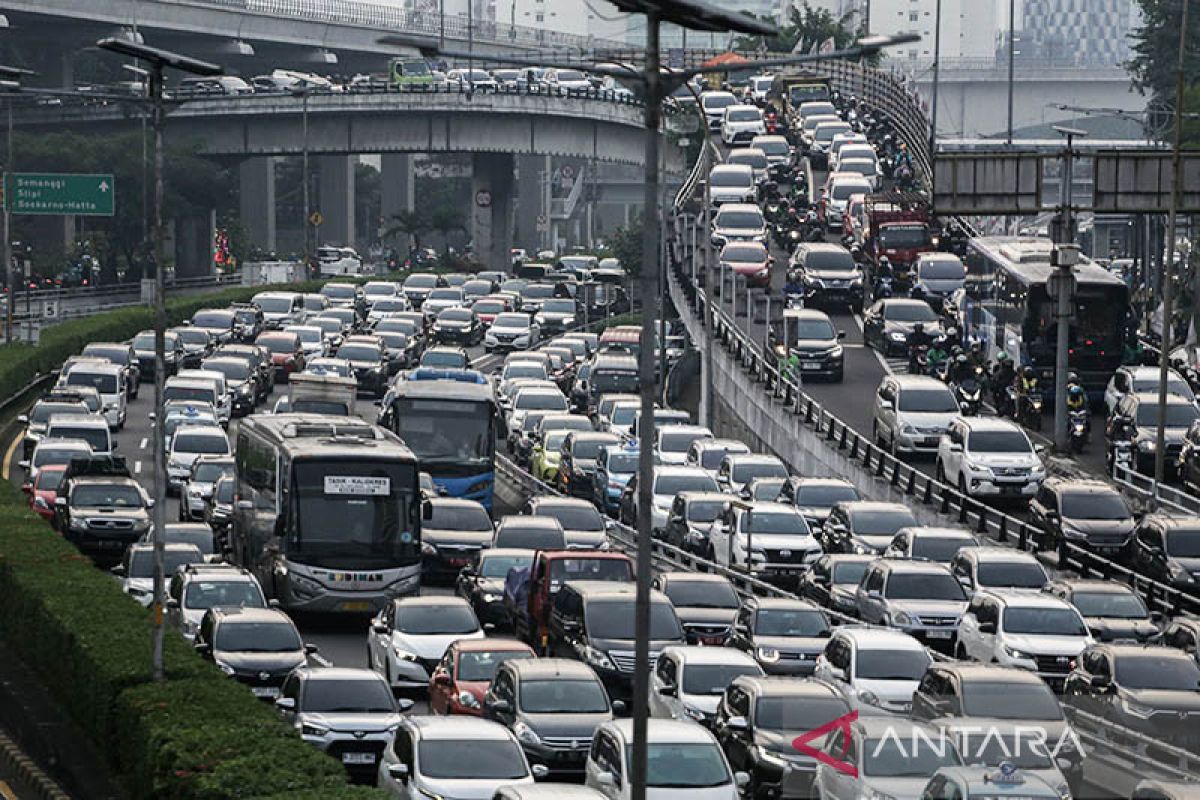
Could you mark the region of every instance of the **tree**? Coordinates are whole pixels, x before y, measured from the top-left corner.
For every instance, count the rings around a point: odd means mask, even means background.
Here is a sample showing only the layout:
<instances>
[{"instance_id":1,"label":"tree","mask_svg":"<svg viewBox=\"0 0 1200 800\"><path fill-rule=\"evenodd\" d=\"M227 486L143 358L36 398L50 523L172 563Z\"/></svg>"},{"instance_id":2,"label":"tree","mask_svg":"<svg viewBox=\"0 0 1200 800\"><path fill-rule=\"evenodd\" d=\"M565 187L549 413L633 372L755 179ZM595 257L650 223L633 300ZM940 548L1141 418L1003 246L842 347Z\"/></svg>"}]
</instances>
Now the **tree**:
<instances>
[{"instance_id":1,"label":"tree","mask_svg":"<svg viewBox=\"0 0 1200 800\"><path fill-rule=\"evenodd\" d=\"M1141 93L1149 96L1149 105L1152 110L1148 123L1149 133L1169 139L1173 136L1172 114L1175 106L1175 88L1179 49L1180 26L1182 7L1182 0L1138 0L1142 15L1142 24L1131 35L1133 56L1127 64L1135 87ZM1185 54L1184 69L1185 87L1200 81L1200 56L1193 47L1189 47ZM1193 42L1200 33L1200 10L1193 7L1189 14L1187 41ZM1193 120L1184 125L1184 144L1200 144L1200 128ZM1193 90L1185 90L1184 113L1200 110L1200 99Z\"/></svg>"},{"instance_id":2,"label":"tree","mask_svg":"<svg viewBox=\"0 0 1200 800\"><path fill-rule=\"evenodd\" d=\"M617 258L624 269L632 278L640 275L642 264L643 237L641 214L631 221L628 225L617 228L612 235L609 245L613 257Z\"/></svg>"},{"instance_id":3,"label":"tree","mask_svg":"<svg viewBox=\"0 0 1200 800\"><path fill-rule=\"evenodd\" d=\"M792 52L800 42L801 52L807 53L832 38L836 50L848 47L862 34L861 25L852 24L857 12L853 9L839 16L824 8L813 9L805 0L801 6L791 6L787 23L779 28L775 38L766 39L762 37L742 36L734 40L734 48L741 51L758 51L765 43L767 51L776 52ZM762 21L772 23L773 19L765 16Z\"/></svg>"},{"instance_id":4,"label":"tree","mask_svg":"<svg viewBox=\"0 0 1200 800\"><path fill-rule=\"evenodd\" d=\"M421 236L431 229L427 213L423 209L401 210L390 215L391 224L384 232L383 239L388 240L398 235L403 234L411 239L412 248L421 249Z\"/></svg>"}]
</instances>

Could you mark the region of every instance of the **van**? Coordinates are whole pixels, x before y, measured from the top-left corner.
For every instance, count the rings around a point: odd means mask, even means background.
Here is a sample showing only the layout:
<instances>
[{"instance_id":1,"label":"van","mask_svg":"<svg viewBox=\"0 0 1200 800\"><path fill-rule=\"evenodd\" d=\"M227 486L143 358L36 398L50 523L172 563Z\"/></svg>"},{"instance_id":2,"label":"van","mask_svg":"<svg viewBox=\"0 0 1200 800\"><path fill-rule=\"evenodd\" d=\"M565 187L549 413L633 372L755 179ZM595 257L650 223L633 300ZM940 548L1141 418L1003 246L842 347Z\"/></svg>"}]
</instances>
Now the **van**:
<instances>
[{"instance_id":1,"label":"van","mask_svg":"<svg viewBox=\"0 0 1200 800\"><path fill-rule=\"evenodd\" d=\"M301 295L294 292L262 292L254 296L251 301L256 306L262 310L266 329L281 329L287 325L301 323L305 317Z\"/></svg>"},{"instance_id":2,"label":"van","mask_svg":"<svg viewBox=\"0 0 1200 800\"><path fill-rule=\"evenodd\" d=\"M208 381L212 383L216 391L217 401L215 408L219 419L222 425L227 425L231 417L232 402L225 374L216 370L193 369L179 370L175 378L189 380Z\"/></svg>"},{"instance_id":3,"label":"van","mask_svg":"<svg viewBox=\"0 0 1200 800\"><path fill-rule=\"evenodd\" d=\"M191 379L172 376L165 382L163 392L163 401L180 400L207 403L216 411L220 399L215 382L205 379ZM222 418L218 414L218 419Z\"/></svg>"},{"instance_id":4,"label":"van","mask_svg":"<svg viewBox=\"0 0 1200 800\"><path fill-rule=\"evenodd\" d=\"M123 428L126 421L128 389L127 382L127 370L120 365L100 362L80 362L73 365L61 385L69 387L94 387L101 397L101 412L111 429L116 430Z\"/></svg>"},{"instance_id":5,"label":"van","mask_svg":"<svg viewBox=\"0 0 1200 800\"><path fill-rule=\"evenodd\" d=\"M60 415L56 414L51 416L44 439L72 439L85 441L91 446L94 454L101 455L111 455L116 446L111 436L108 422L104 416L99 414L91 415Z\"/></svg>"},{"instance_id":6,"label":"van","mask_svg":"<svg viewBox=\"0 0 1200 800\"><path fill-rule=\"evenodd\" d=\"M635 393L638 388L638 362L635 357L616 353L601 353L594 356L588 376L588 411L592 410L601 395L615 393Z\"/></svg>"}]
</instances>

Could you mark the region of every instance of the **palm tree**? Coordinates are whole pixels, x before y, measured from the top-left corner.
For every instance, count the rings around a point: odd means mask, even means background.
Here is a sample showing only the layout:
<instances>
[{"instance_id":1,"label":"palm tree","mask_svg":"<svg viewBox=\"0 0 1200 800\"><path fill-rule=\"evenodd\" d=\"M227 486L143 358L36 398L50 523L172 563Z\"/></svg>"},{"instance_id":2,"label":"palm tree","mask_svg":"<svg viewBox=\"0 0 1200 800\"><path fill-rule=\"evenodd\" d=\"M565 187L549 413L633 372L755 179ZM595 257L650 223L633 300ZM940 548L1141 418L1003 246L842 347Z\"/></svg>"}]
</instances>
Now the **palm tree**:
<instances>
[{"instance_id":1,"label":"palm tree","mask_svg":"<svg viewBox=\"0 0 1200 800\"><path fill-rule=\"evenodd\" d=\"M397 211L391 215L392 223L383 234L383 238L387 239L402 233L410 239L411 249L419 249L421 245L421 237L423 233L436 229L428 215L424 211L417 209Z\"/></svg>"}]
</instances>

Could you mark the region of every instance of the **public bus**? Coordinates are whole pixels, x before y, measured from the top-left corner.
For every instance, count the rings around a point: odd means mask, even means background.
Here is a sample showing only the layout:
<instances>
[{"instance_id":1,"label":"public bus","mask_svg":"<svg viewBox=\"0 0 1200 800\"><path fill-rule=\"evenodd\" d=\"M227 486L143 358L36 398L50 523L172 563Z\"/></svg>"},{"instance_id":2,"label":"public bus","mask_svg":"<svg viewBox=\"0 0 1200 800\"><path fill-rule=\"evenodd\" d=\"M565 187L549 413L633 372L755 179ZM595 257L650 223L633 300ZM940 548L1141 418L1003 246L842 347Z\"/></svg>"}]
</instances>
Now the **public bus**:
<instances>
[{"instance_id":1,"label":"public bus","mask_svg":"<svg viewBox=\"0 0 1200 800\"><path fill-rule=\"evenodd\" d=\"M287 610L359 613L381 609L393 597L417 593L420 584L422 499L417 458L393 433L361 420L312 414L251 415L242 420L237 431L235 465L236 498L230 542L233 561L255 573L265 591Z\"/></svg>"},{"instance_id":2,"label":"public bus","mask_svg":"<svg viewBox=\"0 0 1200 800\"><path fill-rule=\"evenodd\" d=\"M383 400L379 423L397 434L416 455L423 470L429 473L439 491L448 496L475 500L491 511L494 490L497 408L494 388L488 379L475 370L457 369L417 368L396 380Z\"/></svg>"},{"instance_id":3,"label":"public bus","mask_svg":"<svg viewBox=\"0 0 1200 800\"><path fill-rule=\"evenodd\" d=\"M1037 371L1044 391L1053 392L1057 340L1056 303L1047 292L1047 281L1056 268L1051 266L1052 241L1037 237L991 236L974 238L968 241L964 262L966 267L965 287L952 300L966 337L980 341L990 359L1003 349L1020 365L1032 365ZM1069 368L1077 373L1090 396L1098 399L1116 368L1121 365L1127 338L1137 334L1126 285L1119 278L1085 258L1074 269L1077 285L1069 334Z\"/></svg>"}]
</instances>

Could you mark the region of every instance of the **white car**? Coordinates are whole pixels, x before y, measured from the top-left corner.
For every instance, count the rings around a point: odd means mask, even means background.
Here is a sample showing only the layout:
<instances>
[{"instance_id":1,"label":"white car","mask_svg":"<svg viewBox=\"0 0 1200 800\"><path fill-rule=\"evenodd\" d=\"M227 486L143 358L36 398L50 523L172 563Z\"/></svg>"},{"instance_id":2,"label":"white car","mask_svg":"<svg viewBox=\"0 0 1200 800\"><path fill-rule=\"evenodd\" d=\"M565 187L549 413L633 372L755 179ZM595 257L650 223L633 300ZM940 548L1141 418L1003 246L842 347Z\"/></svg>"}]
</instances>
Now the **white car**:
<instances>
[{"instance_id":1,"label":"white car","mask_svg":"<svg viewBox=\"0 0 1200 800\"><path fill-rule=\"evenodd\" d=\"M569 404L566 397L557 386L523 385L512 397L512 408L508 418L510 432L518 432L522 430L526 415L531 411L569 413Z\"/></svg>"},{"instance_id":2,"label":"white car","mask_svg":"<svg viewBox=\"0 0 1200 800\"><path fill-rule=\"evenodd\" d=\"M592 85L586 74L579 70L563 68L551 68L546 70L542 79L545 86L553 92L563 95L586 93L592 89Z\"/></svg>"},{"instance_id":3,"label":"white car","mask_svg":"<svg viewBox=\"0 0 1200 800\"><path fill-rule=\"evenodd\" d=\"M129 546L120 564L112 569L113 574L120 580L123 592L127 593L143 606L147 607L152 604L155 567L154 544L137 543ZM204 557L196 545L173 542L164 543L164 574L168 582L178 568L183 565L204 563Z\"/></svg>"},{"instance_id":4,"label":"white car","mask_svg":"<svg viewBox=\"0 0 1200 800\"><path fill-rule=\"evenodd\" d=\"M878 191L882 185L882 175L878 163L875 159L853 158L839 159L837 172L845 174L856 174L860 175L869 182L874 190ZM844 216L846 208L841 209Z\"/></svg>"},{"instance_id":5,"label":"white car","mask_svg":"<svg viewBox=\"0 0 1200 800\"><path fill-rule=\"evenodd\" d=\"M725 108L738 105L738 100L732 93L725 91L707 91L700 94L700 106L710 130L719 130L723 121Z\"/></svg>"},{"instance_id":6,"label":"white car","mask_svg":"<svg viewBox=\"0 0 1200 800\"><path fill-rule=\"evenodd\" d=\"M713 206L719 206L725 203L754 203L757 199L757 186L752 167L744 164L718 164L710 170L708 192L710 201Z\"/></svg>"},{"instance_id":7,"label":"white car","mask_svg":"<svg viewBox=\"0 0 1200 800\"><path fill-rule=\"evenodd\" d=\"M323 328L318 325L291 325L284 328L285 332L295 333L298 337L305 355L306 362L310 358L326 356L329 351L329 343L325 335Z\"/></svg>"},{"instance_id":8,"label":"white car","mask_svg":"<svg viewBox=\"0 0 1200 800\"><path fill-rule=\"evenodd\" d=\"M486 333L484 343L486 352L516 349L529 350L540 342L540 328L532 319L531 315L518 312L506 312L498 314Z\"/></svg>"},{"instance_id":9,"label":"white car","mask_svg":"<svg viewBox=\"0 0 1200 800\"><path fill-rule=\"evenodd\" d=\"M757 205L749 203L728 203L721 206L717 213L713 216L712 225L711 242L714 247L722 247L727 243L733 241L749 241L764 242L767 234L767 226L761 210Z\"/></svg>"},{"instance_id":10,"label":"white car","mask_svg":"<svg viewBox=\"0 0 1200 800\"><path fill-rule=\"evenodd\" d=\"M974 497L1031 498L1036 494L1046 476L1046 470L1036 449L1022 428L1007 420L981 417L955 418L939 442L936 459L936 471L939 480L958 487L959 491Z\"/></svg>"},{"instance_id":11,"label":"white car","mask_svg":"<svg viewBox=\"0 0 1200 800\"><path fill-rule=\"evenodd\" d=\"M843 144L838 148L835 159L831 161L831 171L837 171L837 166L842 159L868 159L878 161L878 155L873 146L865 142L857 142L851 141Z\"/></svg>"},{"instance_id":12,"label":"white car","mask_svg":"<svg viewBox=\"0 0 1200 800\"><path fill-rule=\"evenodd\" d=\"M1106 387L1104 397L1108 416L1113 415L1120 400L1129 394L1145 392L1157 393L1159 385L1159 368L1155 366L1122 366L1116 371ZM1175 369L1168 369L1167 393L1186 398L1190 402L1196 402L1195 395L1186 380Z\"/></svg>"},{"instance_id":13,"label":"white car","mask_svg":"<svg viewBox=\"0 0 1200 800\"><path fill-rule=\"evenodd\" d=\"M1084 649L1094 642L1085 621L1076 608L1065 600L1046 594L987 590L976 593L960 623L957 656L978 661L1022 668L1035 672L1052 684L1063 681L1072 668L1072 664Z\"/></svg>"},{"instance_id":14,"label":"white car","mask_svg":"<svg viewBox=\"0 0 1200 800\"><path fill-rule=\"evenodd\" d=\"M937 731L929 725L889 716L863 716L825 738L823 750L830 757L818 763L814 787L819 798L831 800L919 800L930 776L943 767L962 766L961 758L953 747L940 746Z\"/></svg>"},{"instance_id":15,"label":"white car","mask_svg":"<svg viewBox=\"0 0 1200 800\"><path fill-rule=\"evenodd\" d=\"M1045 569L1033 554L1007 547L989 546L959 549L951 561L951 568L954 575L969 595L982 590L997 589L1022 591L1033 594L1038 594L1050 579Z\"/></svg>"},{"instance_id":16,"label":"white car","mask_svg":"<svg viewBox=\"0 0 1200 800\"><path fill-rule=\"evenodd\" d=\"M925 646L908 634L898 630L849 626L835 629L823 653L818 657L813 677L834 685L853 707L907 715L912 707L913 694L932 659Z\"/></svg>"},{"instance_id":17,"label":"white car","mask_svg":"<svg viewBox=\"0 0 1200 800\"><path fill-rule=\"evenodd\" d=\"M227 456L231 454L230 444L225 430L221 426L187 425L177 429L171 439L167 459L168 489L173 493L178 492L190 475L195 460L201 455L220 455Z\"/></svg>"},{"instance_id":18,"label":"white car","mask_svg":"<svg viewBox=\"0 0 1200 800\"><path fill-rule=\"evenodd\" d=\"M785 479L790 476L786 466L777 456L758 454L739 454L726 454L717 472L716 478L723 491L733 494L740 494L751 481L757 478L776 478Z\"/></svg>"},{"instance_id":19,"label":"white car","mask_svg":"<svg viewBox=\"0 0 1200 800\"><path fill-rule=\"evenodd\" d=\"M656 466L653 477L651 518L653 531L660 531L665 528L670 510L676 495L683 491L700 492L719 492L716 482L707 472L697 467L671 466ZM635 493L633 500L636 505L638 499ZM634 509L636 517L637 508L635 504Z\"/></svg>"},{"instance_id":20,"label":"white car","mask_svg":"<svg viewBox=\"0 0 1200 800\"><path fill-rule=\"evenodd\" d=\"M751 453L749 446L739 440L733 439L723 439L703 438L693 442L687 452L684 463L688 466L697 466L706 470L713 478L717 480L719 470L726 456L730 454L747 454Z\"/></svg>"},{"instance_id":21,"label":"white car","mask_svg":"<svg viewBox=\"0 0 1200 800\"><path fill-rule=\"evenodd\" d=\"M765 121L761 109L753 105L732 105L725 108L721 122L720 129L722 141L727 145L732 145L744 141L749 141L758 135L762 135L766 133Z\"/></svg>"},{"instance_id":22,"label":"white car","mask_svg":"<svg viewBox=\"0 0 1200 800\"><path fill-rule=\"evenodd\" d=\"M73 363L68 374L61 378L59 383L69 388L86 387L94 387L99 395L102 403L102 413L111 429L116 430L122 429L126 421L128 388L126 368L110 362L90 361Z\"/></svg>"},{"instance_id":23,"label":"white car","mask_svg":"<svg viewBox=\"0 0 1200 800\"><path fill-rule=\"evenodd\" d=\"M347 247L321 246L318 250L318 268L321 276L346 275L360 275L363 270L362 259L353 248Z\"/></svg>"},{"instance_id":24,"label":"white car","mask_svg":"<svg viewBox=\"0 0 1200 800\"><path fill-rule=\"evenodd\" d=\"M859 616L866 623L899 629L945 652L951 652L959 622L967 604L967 596L946 565L911 559L880 559L870 565L857 590L856 602Z\"/></svg>"},{"instance_id":25,"label":"white car","mask_svg":"<svg viewBox=\"0 0 1200 800\"><path fill-rule=\"evenodd\" d=\"M227 426L232 417L232 396L224 373L216 370L194 369L181 369L169 380L176 381L186 381L207 382L211 384L214 390L216 399L215 409L219 420L223 426Z\"/></svg>"},{"instance_id":26,"label":"white car","mask_svg":"<svg viewBox=\"0 0 1200 800\"><path fill-rule=\"evenodd\" d=\"M435 320L440 312L450 308L463 306L465 301L463 290L457 287L442 287L431 290L424 302L421 309L425 316L426 323L428 324Z\"/></svg>"},{"instance_id":27,"label":"white car","mask_svg":"<svg viewBox=\"0 0 1200 800\"><path fill-rule=\"evenodd\" d=\"M294 292L264 292L255 295L250 302L262 311L265 326L270 329L279 329L292 324L300 324L306 319L301 294Z\"/></svg>"},{"instance_id":28,"label":"white car","mask_svg":"<svg viewBox=\"0 0 1200 800\"><path fill-rule=\"evenodd\" d=\"M707 427L695 425L664 425L655 428L655 439L653 449L657 453L660 463L667 465L682 465L686 462L688 450L695 441L713 438L713 434Z\"/></svg>"},{"instance_id":29,"label":"white car","mask_svg":"<svg viewBox=\"0 0 1200 800\"><path fill-rule=\"evenodd\" d=\"M771 88L774 83L774 75L757 75L750 78L747 83L746 96L757 103L762 103L766 101Z\"/></svg>"},{"instance_id":30,"label":"white car","mask_svg":"<svg viewBox=\"0 0 1200 800\"><path fill-rule=\"evenodd\" d=\"M873 179L869 179L860 174L851 172L830 173L826 183L827 191L823 204L825 223L832 230L840 230L843 225L843 218L847 210L850 197L856 194L868 194L874 191L875 184Z\"/></svg>"},{"instance_id":31,"label":"white car","mask_svg":"<svg viewBox=\"0 0 1200 800\"><path fill-rule=\"evenodd\" d=\"M362 298L369 308L375 302L380 299L391 297L403 296L401 287L397 282L389 281L369 281L362 286Z\"/></svg>"},{"instance_id":32,"label":"white car","mask_svg":"<svg viewBox=\"0 0 1200 800\"><path fill-rule=\"evenodd\" d=\"M743 789L750 783L746 773L734 773L713 734L694 722L650 718L647 727L648 770L646 796L655 800L739 800ZM585 768L585 785L597 790L609 800L629 800L632 796L629 753L633 742L632 719L620 719L599 726L596 730Z\"/></svg>"},{"instance_id":33,"label":"white car","mask_svg":"<svg viewBox=\"0 0 1200 800\"><path fill-rule=\"evenodd\" d=\"M731 504L711 523L708 539L710 559L726 566L751 567L754 572L780 574L799 574L824 553L803 515L796 506L784 503L759 501L751 504Z\"/></svg>"},{"instance_id":34,"label":"white car","mask_svg":"<svg viewBox=\"0 0 1200 800\"><path fill-rule=\"evenodd\" d=\"M367 315L367 325L372 326L383 320L400 313L412 310L405 295L379 298L370 306Z\"/></svg>"},{"instance_id":35,"label":"white car","mask_svg":"<svg viewBox=\"0 0 1200 800\"><path fill-rule=\"evenodd\" d=\"M739 147L730 150L726 156L725 163L729 165L745 165L751 167L756 184L761 185L769 179L769 162L765 153L757 148L747 147Z\"/></svg>"},{"instance_id":36,"label":"white car","mask_svg":"<svg viewBox=\"0 0 1200 800\"><path fill-rule=\"evenodd\" d=\"M545 777L549 770L542 765L530 766L523 750L512 732L497 722L466 716L413 716L403 717L390 745L384 748L379 763L376 783L392 797L407 800L426 800L443 798L459 800L490 800L501 786L533 785L535 778Z\"/></svg>"},{"instance_id":37,"label":"white car","mask_svg":"<svg viewBox=\"0 0 1200 800\"><path fill-rule=\"evenodd\" d=\"M875 396L872 431L877 444L889 448L893 454L909 453L937 453L942 436L959 413L959 407L948 385L933 377L914 375L887 375L881 382Z\"/></svg>"},{"instance_id":38,"label":"white car","mask_svg":"<svg viewBox=\"0 0 1200 800\"><path fill-rule=\"evenodd\" d=\"M400 597L387 604L371 622L368 637L368 658L370 667L383 674L389 685L395 688L427 687L430 676L451 643L460 639L482 639L485 633L469 604L461 598L443 596Z\"/></svg>"},{"instance_id":39,"label":"white car","mask_svg":"<svg viewBox=\"0 0 1200 800\"><path fill-rule=\"evenodd\" d=\"M765 672L751 656L739 650L727 647L697 646L669 646L661 651L652 676L649 700L650 716L657 718L710 722L715 716L724 691L734 678L744 675L761 676Z\"/></svg>"}]
</instances>

